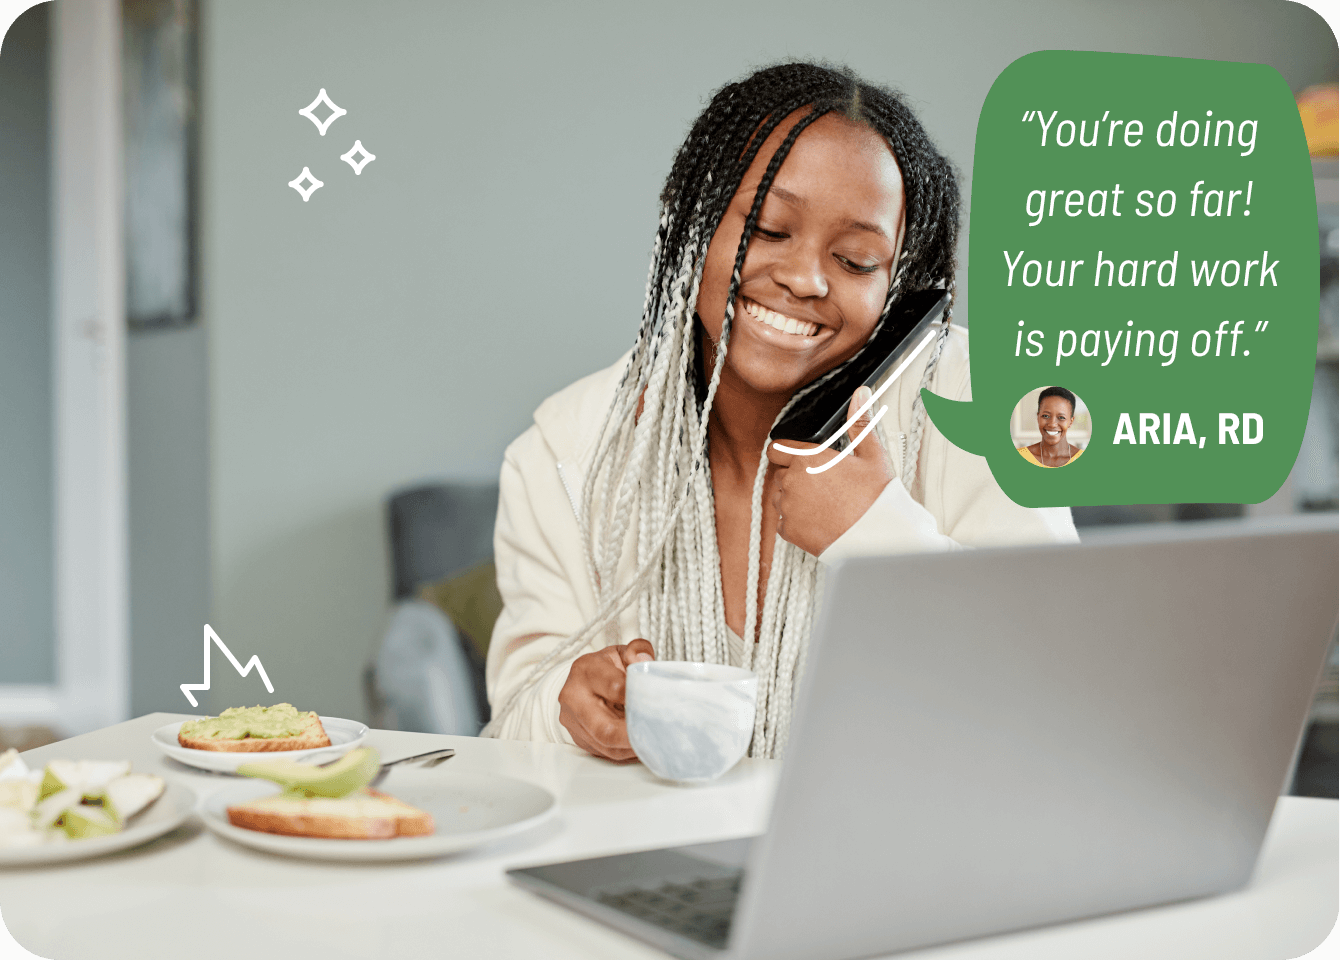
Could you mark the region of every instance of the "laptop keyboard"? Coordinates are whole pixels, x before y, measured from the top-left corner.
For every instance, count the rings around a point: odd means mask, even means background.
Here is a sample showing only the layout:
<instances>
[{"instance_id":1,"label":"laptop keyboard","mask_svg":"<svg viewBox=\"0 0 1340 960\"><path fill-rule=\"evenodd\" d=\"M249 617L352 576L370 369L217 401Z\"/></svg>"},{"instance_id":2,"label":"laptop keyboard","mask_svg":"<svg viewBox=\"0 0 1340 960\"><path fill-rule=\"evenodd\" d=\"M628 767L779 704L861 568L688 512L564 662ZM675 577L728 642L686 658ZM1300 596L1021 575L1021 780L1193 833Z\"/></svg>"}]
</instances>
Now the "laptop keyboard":
<instances>
[{"instance_id":1,"label":"laptop keyboard","mask_svg":"<svg viewBox=\"0 0 1340 960\"><path fill-rule=\"evenodd\" d=\"M646 922L715 948L725 949L743 872L727 878L697 880L686 883L666 883L655 889L633 888L602 893L597 896L599 902Z\"/></svg>"}]
</instances>

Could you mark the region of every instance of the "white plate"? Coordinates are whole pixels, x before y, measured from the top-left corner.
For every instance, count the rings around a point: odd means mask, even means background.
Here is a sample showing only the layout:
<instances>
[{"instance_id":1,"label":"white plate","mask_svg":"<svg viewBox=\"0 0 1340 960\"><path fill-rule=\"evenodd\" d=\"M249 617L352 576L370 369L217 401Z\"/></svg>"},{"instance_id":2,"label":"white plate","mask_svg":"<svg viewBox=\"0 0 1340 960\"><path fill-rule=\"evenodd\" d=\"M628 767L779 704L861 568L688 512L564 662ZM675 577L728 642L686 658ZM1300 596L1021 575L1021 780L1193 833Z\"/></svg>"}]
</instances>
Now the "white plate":
<instances>
[{"instance_id":1,"label":"white plate","mask_svg":"<svg viewBox=\"0 0 1340 960\"><path fill-rule=\"evenodd\" d=\"M178 732L184 721L166 725L155 730L151 737L154 744L166 755L185 764L213 772L234 773L240 765L256 761L280 759L325 762L336 759L354 749L362 742L368 731L368 727L360 722L330 717L319 717L332 746L293 751L253 752L232 752L201 750L181 746L178 741Z\"/></svg>"},{"instance_id":2,"label":"white plate","mask_svg":"<svg viewBox=\"0 0 1340 960\"><path fill-rule=\"evenodd\" d=\"M131 818L130 825L120 832L106 836L32 847L0 848L0 867L45 864L91 858L140 845L156 838L176 828L189 817L196 803L196 796L189 788L169 782L163 794L148 808Z\"/></svg>"},{"instance_id":3,"label":"white plate","mask_svg":"<svg viewBox=\"0 0 1340 960\"><path fill-rule=\"evenodd\" d=\"M375 840L306 838L272 834L233 826L228 820L226 807L278 792L279 785L260 781L231 784L207 798L202 808L202 818L209 829L229 840L273 853L315 859L349 861L407 860L440 856L493 841L532 828L554 815L558 806L551 792L530 783L492 774L452 772L449 764L432 769L394 769L378 789L433 815L436 831L430 836Z\"/></svg>"}]
</instances>

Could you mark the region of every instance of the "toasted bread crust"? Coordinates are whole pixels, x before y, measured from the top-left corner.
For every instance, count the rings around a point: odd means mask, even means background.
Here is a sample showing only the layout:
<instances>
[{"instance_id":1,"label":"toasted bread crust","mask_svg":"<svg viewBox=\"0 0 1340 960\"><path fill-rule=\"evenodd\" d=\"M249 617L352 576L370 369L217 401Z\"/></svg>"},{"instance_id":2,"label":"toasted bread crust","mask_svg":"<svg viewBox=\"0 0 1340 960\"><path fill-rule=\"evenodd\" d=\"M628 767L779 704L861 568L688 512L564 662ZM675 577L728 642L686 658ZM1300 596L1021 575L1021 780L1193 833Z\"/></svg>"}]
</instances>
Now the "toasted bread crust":
<instances>
[{"instance_id":1,"label":"toasted bread crust","mask_svg":"<svg viewBox=\"0 0 1340 960\"><path fill-rule=\"evenodd\" d=\"M381 819L284 814L242 807L229 807L228 813L230 823L237 827L275 834L334 839L388 839L397 836L396 820L392 818Z\"/></svg>"},{"instance_id":2,"label":"toasted bread crust","mask_svg":"<svg viewBox=\"0 0 1340 960\"><path fill-rule=\"evenodd\" d=\"M187 748L222 752L267 752L299 750L330 746L331 742L316 713L308 713L302 734L293 737L272 738L215 739L202 737L185 736L179 731L178 740L180 745Z\"/></svg>"},{"instance_id":3,"label":"toasted bread crust","mask_svg":"<svg viewBox=\"0 0 1340 960\"><path fill-rule=\"evenodd\" d=\"M331 811L338 801L326 801L316 810L298 809L290 802L276 808L273 797L227 808L229 822L237 827L275 834L331 839L389 839L398 836L422 836L434 833L434 823L431 815L379 791L369 790L364 795L389 802L373 815L353 813L344 814Z\"/></svg>"}]
</instances>

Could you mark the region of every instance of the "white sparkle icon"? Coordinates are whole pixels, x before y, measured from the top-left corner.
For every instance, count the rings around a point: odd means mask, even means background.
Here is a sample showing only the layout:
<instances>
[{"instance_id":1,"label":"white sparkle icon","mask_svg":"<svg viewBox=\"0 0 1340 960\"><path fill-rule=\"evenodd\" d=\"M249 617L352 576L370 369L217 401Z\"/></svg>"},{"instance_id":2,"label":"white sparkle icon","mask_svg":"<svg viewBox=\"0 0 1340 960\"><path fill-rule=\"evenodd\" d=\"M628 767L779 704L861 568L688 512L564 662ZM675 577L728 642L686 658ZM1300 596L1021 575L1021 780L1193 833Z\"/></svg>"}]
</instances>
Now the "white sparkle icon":
<instances>
[{"instance_id":1,"label":"white sparkle icon","mask_svg":"<svg viewBox=\"0 0 1340 960\"><path fill-rule=\"evenodd\" d=\"M361 143L361 140L356 140L354 146L339 158L351 166L356 175L360 175L363 168L368 163L376 159L376 157L365 149ZM362 158L356 161L353 158L355 154L361 154Z\"/></svg>"},{"instance_id":2,"label":"white sparkle icon","mask_svg":"<svg viewBox=\"0 0 1340 960\"><path fill-rule=\"evenodd\" d=\"M324 182L317 179L312 175L309 169L305 166L301 174L287 184L294 189L301 195L304 202L308 201L312 193L324 186ZM303 187L304 179L310 182L309 186Z\"/></svg>"},{"instance_id":3,"label":"white sparkle icon","mask_svg":"<svg viewBox=\"0 0 1340 960\"><path fill-rule=\"evenodd\" d=\"M321 136L325 135L330 124L348 112L331 101L327 94L325 88L321 88L317 97L306 107L298 111L300 115L308 117L317 127ZM324 121L318 120L314 112L315 108L323 102L332 112Z\"/></svg>"}]
</instances>

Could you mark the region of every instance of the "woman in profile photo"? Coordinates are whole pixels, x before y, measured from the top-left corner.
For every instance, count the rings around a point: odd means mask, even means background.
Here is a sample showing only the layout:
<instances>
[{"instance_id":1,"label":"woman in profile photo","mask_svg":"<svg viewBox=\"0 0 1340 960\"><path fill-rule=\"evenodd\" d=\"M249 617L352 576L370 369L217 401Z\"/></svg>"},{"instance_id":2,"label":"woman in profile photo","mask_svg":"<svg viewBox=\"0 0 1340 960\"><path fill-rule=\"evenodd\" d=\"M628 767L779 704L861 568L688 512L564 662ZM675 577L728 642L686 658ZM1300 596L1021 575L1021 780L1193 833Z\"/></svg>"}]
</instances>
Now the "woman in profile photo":
<instances>
[{"instance_id":1,"label":"woman in profile photo","mask_svg":"<svg viewBox=\"0 0 1340 960\"><path fill-rule=\"evenodd\" d=\"M716 92L678 151L663 190L641 325L629 354L545 400L531 427L507 449L501 474L494 554L503 606L490 643L486 678L493 717L484 735L571 743L613 762L635 760L623 715L625 668L652 658L744 666L760 677L752 757L779 756L787 740L793 695L820 597L820 565L852 554L940 551L971 545L1077 540L1068 508L1028 509L1013 503L996 484L984 459L956 448L930 425L919 395L925 385L947 398L968 398L967 332L947 322L937 339L847 433L852 436L883 411L875 429L830 471L806 472L839 456L834 450L794 458L772 448L767 434L789 408L859 354L906 292L953 288L959 203L956 175L902 99L847 72L805 62L765 68ZM863 387L854 396L830 398L855 417L870 393ZM579 324L583 304L551 304L551 311ZM574 263L600 283L599 265L572 252Z\"/></svg>"},{"instance_id":2,"label":"woman in profile photo","mask_svg":"<svg viewBox=\"0 0 1340 960\"><path fill-rule=\"evenodd\" d=\"M1036 465L1051 468L1064 466L1078 458L1082 452L1081 448L1070 443L1066 433L1073 424L1077 397L1070 391L1060 386L1051 386L1041 392L1038 400L1037 421L1042 437L1040 441L1032 445L1016 448L1026 460Z\"/></svg>"}]
</instances>

